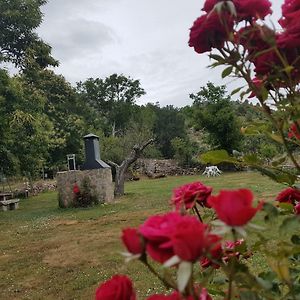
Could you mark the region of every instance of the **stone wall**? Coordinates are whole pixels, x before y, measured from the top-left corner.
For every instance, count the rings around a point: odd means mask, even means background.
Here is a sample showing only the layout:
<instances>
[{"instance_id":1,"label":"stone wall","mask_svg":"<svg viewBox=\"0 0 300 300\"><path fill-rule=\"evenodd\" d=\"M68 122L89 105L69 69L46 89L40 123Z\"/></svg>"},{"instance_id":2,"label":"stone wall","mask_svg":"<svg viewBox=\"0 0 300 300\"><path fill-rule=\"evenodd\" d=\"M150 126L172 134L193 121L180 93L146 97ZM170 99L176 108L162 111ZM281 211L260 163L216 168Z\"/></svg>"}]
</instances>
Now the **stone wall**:
<instances>
[{"instance_id":1,"label":"stone wall","mask_svg":"<svg viewBox=\"0 0 300 300\"><path fill-rule=\"evenodd\" d=\"M90 192L93 197L95 197L98 203L112 202L114 198L114 191L113 187L111 169L109 168L105 168L103 169L86 170L82 171L78 170L73 171L59 172L57 174L57 185L59 206L65 208L74 206L74 195L73 188L76 182L80 189L84 180L89 180L91 189Z\"/></svg>"},{"instance_id":2,"label":"stone wall","mask_svg":"<svg viewBox=\"0 0 300 300\"><path fill-rule=\"evenodd\" d=\"M200 173L203 167L193 168L181 168L176 160L168 159L138 159L134 166L134 170L139 174L144 174L151 178L157 178L165 176L189 175L192 175Z\"/></svg>"}]
</instances>

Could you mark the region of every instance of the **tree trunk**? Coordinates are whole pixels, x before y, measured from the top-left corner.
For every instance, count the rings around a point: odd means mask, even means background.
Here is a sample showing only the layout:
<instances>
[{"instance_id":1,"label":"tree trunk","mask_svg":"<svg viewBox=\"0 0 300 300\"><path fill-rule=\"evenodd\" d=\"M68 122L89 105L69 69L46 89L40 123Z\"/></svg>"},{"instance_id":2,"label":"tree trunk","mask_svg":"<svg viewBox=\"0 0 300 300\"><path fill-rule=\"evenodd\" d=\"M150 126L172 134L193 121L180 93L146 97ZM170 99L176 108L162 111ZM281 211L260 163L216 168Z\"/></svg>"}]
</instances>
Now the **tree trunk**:
<instances>
[{"instance_id":1,"label":"tree trunk","mask_svg":"<svg viewBox=\"0 0 300 300\"><path fill-rule=\"evenodd\" d=\"M116 171L115 176L115 184L114 193L116 197L124 195L124 190L125 174L130 165L136 161L141 155L144 149L153 142L154 142L154 139L151 139L146 142L140 146L139 145L135 145L132 150L128 157L125 158L121 164L122 165L119 165L111 161L108 161L108 165L109 164L114 167Z\"/></svg>"},{"instance_id":2,"label":"tree trunk","mask_svg":"<svg viewBox=\"0 0 300 300\"><path fill-rule=\"evenodd\" d=\"M114 193L116 197L124 195L124 189L125 175L125 171L124 173L120 166L119 166L117 167L116 167L115 184Z\"/></svg>"}]
</instances>

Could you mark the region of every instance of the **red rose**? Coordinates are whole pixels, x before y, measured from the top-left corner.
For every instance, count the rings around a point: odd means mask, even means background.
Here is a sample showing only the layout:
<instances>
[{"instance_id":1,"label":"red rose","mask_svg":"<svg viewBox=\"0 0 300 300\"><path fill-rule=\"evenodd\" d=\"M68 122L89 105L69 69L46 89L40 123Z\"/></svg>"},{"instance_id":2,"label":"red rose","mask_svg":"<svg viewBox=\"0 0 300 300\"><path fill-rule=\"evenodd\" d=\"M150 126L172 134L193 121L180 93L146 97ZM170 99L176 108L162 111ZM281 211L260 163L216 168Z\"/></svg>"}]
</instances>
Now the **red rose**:
<instances>
[{"instance_id":1,"label":"red rose","mask_svg":"<svg viewBox=\"0 0 300 300\"><path fill-rule=\"evenodd\" d=\"M259 52L270 48L275 41L275 32L266 26L262 26L257 24L258 23L254 23L250 26L248 26L241 29L237 32L237 35L236 42L241 44L248 52L250 56L256 57L258 53Z\"/></svg>"},{"instance_id":2,"label":"red rose","mask_svg":"<svg viewBox=\"0 0 300 300\"><path fill-rule=\"evenodd\" d=\"M200 182L196 182L188 184L187 184L174 189L172 198L171 202L175 205L176 209L180 209L183 205L187 209L193 208L196 202L196 201L205 206L206 206L206 202L212 191L212 188L204 185Z\"/></svg>"},{"instance_id":3,"label":"red rose","mask_svg":"<svg viewBox=\"0 0 300 300\"><path fill-rule=\"evenodd\" d=\"M298 215L300 214L300 201L298 204L294 206L295 214Z\"/></svg>"},{"instance_id":4,"label":"red rose","mask_svg":"<svg viewBox=\"0 0 300 300\"><path fill-rule=\"evenodd\" d=\"M300 47L300 32L299 34L300 26L299 22L300 14L300 10L299 13L297 21L298 22L292 22L285 30L285 31L279 34L278 33L277 42L279 47L285 49L285 48L289 49L293 49L297 47Z\"/></svg>"},{"instance_id":5,"label":"red rose","mask_svg":"<svg viewBox=\"0 0 300 300\"><path fill-rule=\"evenodd\" d=\"M214 7L217 3L223 1L221 0L206 0L202 9L202 11L206 11L204 12L209 13L213 10Z\"/></svg>"},{"instance_id":6,"label":"red rose","mask_svg":"<svg viewBox=\"0 0 300 300\"><path fill-rule=\"evenodd\" d=\"M145 223L140 226L139 231L146 240L146 250L149 255L155 260L161 263L163 263L173 256L174 256L173 246L171 242L171 237L177 224L182 218L178 213L172 212L164 215L157 215L149 217L145 222Z\"/></svg>"},{"instance_id":7,"label":"red rose","mask_svg":"<svg viewBox=\"0 0 300 300\"><path fill-rule=\"evenodd\" d=\"M257 57L254 62L256 75L261 77L267 75L272 72L277 64L278 59L277 58L277 54L274 52L276 51L271 50Z\"/></svg>"},{"instance_id":8,"label":"red rose","mask_svg":"<svg viewBox=\"0 0 300 300\"><path fill-rule=\"evenodd\" d=\"M249 20L264 19L265 16L272 13L271 6L272 5L270 1L266 0L233 0L237 13L237 17L239 21L244 20Z\"/></svg>"},{"instance_id":9,"label":"red rose","mask_svg":"<svg viewBox=\"0 0 300 300\"><path fill-rule=\"evenodd\" d=\"M279 21L279 22L283 28L285 28L298 19L299 19L300 6L300 2L297 0L286 0L282 6L282 17Z\"/></svg>"},{"instance_id":10,"label":"red rose","mask_svg":"<svg viewBox=\"0 0 300 300\"><path fill-rule=\"evenodd\" d=\"M289 203L295 205L296 201L299 202L300 202L300 190L299 190L295 188L290 187L280 192L276 198L276 201L287 203Z\"/></svg>"},{"instance_id":11,"label":"red rose","mask_svg":"<svg viewBox=\"0 0 300 300\"><path fill-rule=\"evenodd\" d=\"M293 123L290 127L288 135L289 138L294 138L294 137L299 140L300 140L300 134L295 123ZM299 126L300 126L300 122L298 121Z\"/></svg>"},{"instance_id":12,"label":"red rose","mask_svg":"<svg viewBox=\"0 0 300 300\"><path fill-rule=\"evenodd\" d=\"M121 238L129 253L136 254L141 254L144 252L144 248L142 240L142 238L138 232L137 229L133 228L122 229L122 234Z\"/></svg>"},{"instance_id":13,"label":"red rose","mask_svg":"<svg viewBox=\"0 0 300 300\"><path fill-rule=\"evenodd\" d=\"M207 239L207 249L206 249L209 254L207 257L202 257L200 261L201 266L204 268L211 266L216 269L217 269L221 266L215 262L219 260L222 258L223 252L222 246L220 242L221 238L221 237L218 236L213 234L210 234Z\"/></svg>"},{"instance_id":14,"label":"red rose","mask_svg":"<svg viewBox=\"0 0 300 300\"><path fill-rule=\"evenodd\" d=\"M75 183L73 187L73 193L76 195L80 194L80 190L78 185Z\"/></svg>"},{"instance_id":15,"label":"red rose","mask_svg":"<svg viewBox=\"0 0 300 300\"><path fill-rule=\"evenodd\" d=\"M132 284L131 280L126 276L122 275L115 275L109 280L103 283L98 287L96 291L95 300L136 300L136 295L134 290Z\"/></svg>"},{"instance_id":16,"label":"red rose","mask_svg":"<svg viewBox=\"0 0 300 300\"><path fill-rule=\"evenodd\" d=\"M256 91L252 91L250 95L247 97L250 98L257 97L257 93L259 96L259 92L260 90L263 86L263 80L259 79L255 77L255 78L252 79L252 82L258 91L258 94Z\"/></svg>"},{"instance_id":17,"label":"red rose","mask_svg":"<svg viewBox=\"0 0 300 300\"><path fill-rule=\"evenodd\" d=\"M223 47L226 40L228 40L229 35L233 30L233 18L227 13L221 14L223 15L213 12L212 13L204 15L198 18L194 23L190 31L189 47L194 47L194 50L198 53L203 53L209 51L213 48L219 49Z\"/></svg>"},{"instance_id":18,"label":"red rose","mask_svg":"<svg viewBox=\"0 0 300 300\"><path fill-rule=\"evenodd\" d=\"M245 20L249 20L264 19L265 16L272 13L271 6L271 2L267 0L232 0L231 2L234 4L237 14L238 21ZM204 6L202 10L208 13L212 11L213 10L215 5L219 2L224 2L221 0L206 0L204 4Z\"/></svg>"},{"instance_id":19,"label":"red rose","mask_svg":"<svg viewBox=\"0 0 300 300\"><path fill-rule=\"evenodd\" d=\"M218 196L211 196L208 200L208 204L214 208L219 219L225 223L230 226L242 226L251 220L256 213L261 207L261 204L256 208L252 208L253 196L251 191L247 189L241 189L232 191L226 190L221 190Z\"/></svg>"},{"instance_id":20,"label":"red rose","mask_svg":"<svg viewBox=\"0 0 300 300\"><path fill-rule=\"evenodd\" d=\"M190 216L183 216L179 222L177 223L172 236L172 241L174 252L174 254L184 261L195 262L202 255L205 250L207 243L207 225L200 222L197 218Z\"/></svg>"}]
</instances>

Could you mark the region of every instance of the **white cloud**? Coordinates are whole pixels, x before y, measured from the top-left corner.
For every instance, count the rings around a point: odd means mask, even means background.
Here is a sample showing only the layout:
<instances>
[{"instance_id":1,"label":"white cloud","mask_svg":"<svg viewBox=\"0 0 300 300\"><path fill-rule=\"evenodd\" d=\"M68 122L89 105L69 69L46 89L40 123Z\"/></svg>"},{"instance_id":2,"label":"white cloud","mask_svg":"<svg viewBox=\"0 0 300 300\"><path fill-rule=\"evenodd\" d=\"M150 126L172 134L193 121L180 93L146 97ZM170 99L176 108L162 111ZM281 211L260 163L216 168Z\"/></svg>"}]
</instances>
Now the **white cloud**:
<instances>
[{"instance_id":1,"label":"white cloud","mask_svg":"<svg viewBox=\"0 0 300 300\"><path fill-rule=\"evenodd\" d=\"M49 0L48 4L43 9L45 18L39 32L43 39L53 47L53 54L61 63L56 73L61 73L73 83L91 77L104 77L114 73L121 73L140 80L147 93L139 103L160 101L161 105L173 104L179 107L190 103L189 94L198 91L200 87L211 81L217 84L226 84L229 80L221 80L220 71L207 69L209 62L206 54L200 55L187 46L189 29L195 19L200 15L204 0L192 0L186 1L176 0ZM277 21L279 15L280 3L274 0L276 14L273 20ZM233 89L238 83L229 83L229 90Z\"/></svg>"}]
</instances>

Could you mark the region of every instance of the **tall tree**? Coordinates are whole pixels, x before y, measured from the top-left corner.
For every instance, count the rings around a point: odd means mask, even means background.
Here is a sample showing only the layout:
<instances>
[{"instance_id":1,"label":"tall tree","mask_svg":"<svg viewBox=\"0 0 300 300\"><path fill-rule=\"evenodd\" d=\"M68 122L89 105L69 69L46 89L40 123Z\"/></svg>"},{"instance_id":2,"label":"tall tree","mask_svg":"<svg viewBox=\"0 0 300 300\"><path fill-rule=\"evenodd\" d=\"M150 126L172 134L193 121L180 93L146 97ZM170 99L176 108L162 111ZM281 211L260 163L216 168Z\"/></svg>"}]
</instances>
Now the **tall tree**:
<instances>
[{"instance_id":1,"label":"tall tree","mask_svg":"<svg viewBox=\"0 0 300 300\"><path fill-rule=\"evenodd\" d=\"M101 132L102 122L93 113L86 104L80 101L80 99L75 90L63 76L55 74L52 70L42 70L37 73L39 75L31 85L32 86L40 91L45 97L45 104L44 109L46 114L54 125L53 135L54 135L54 142L49 150L49 163L53 166L57 166L58 167L65 164L67 154L73 153L77 154L77 162L80 163L82 159L82 137L90 131L98 134Z\"/></svg>"},{"instance_id":2,"label":"tall tree","mask_svg":"<svg viewBox=\"0 0 300 300\"><path fill-rule=\"evenodd\" d=\"M231 153L234 149L238 150L240 147L240 143L242 139L242 136L240 132L240 127L234 111L234 107L230 99L226 94L225 86L216 86L211 83L207 83L207 85L200 88L200 91L196 94L191 94L190 98L194 100L193 106L194 112L194 123L196 128L201 129L205 129L209 134L209 141L213 147L226 150Z\"/></svg>"},{"instance_id":3,"label":"tall tree","mask_svg":"<svg viewBox=\"0 0 300 300\"><path fill-rule=\"evenodd\" d=\"M5 71L0 70L0 95L1 103L0 118L1 122L0 131L0 167L6 174L23 175L28 175L32 176L37 175L48 155L48 150L51 144L52 124L47 116L44 112L45 98L37 89L32 88L23 78L19 77L10 78Z\"/></svg>"},{"instance_id":4,"label":"tall tree","mask_svg":"<svg viewBox=\"0 0 300 300\"><path fill-rule=\"evenodd\" d=\"M34 58L36 63L45 68L48 65L56 65L59 63L51 57L51 47L40 39L37 34L36 30L42 22L42 13L40 7L46 3L46 0L4 0L0 2L0 62L10 62L23 69L29 64L28 60L32 60Z\"/></svg>"},{"instance_id":5,"label":"tall tree","mask_svg":"<svg viewBox=\"0 0 300 300\"><path fill-rule=\"evenodd\" d=\"M112 74L112 75L104 79L97 78L95 79L91 78L84 82L80 82L77 87L80 94L84 101L95 109L98 113L106 118L109 132L114 136L118 132L123 132L132 116L134 111L134 104L138 98L145 94L144 90L140 85L140 81L132 79L123 75Z\"/></svg>"},{"instance_id":6,"label":"tall tree","mask_svg":"<svg viewBox=\"0 0 300 300\"><path fill-rule=\"evenodd\" d=\"M184 118L179 109L173 107L171 105L161 108L155 105L156 114L157 118L154 127L154 134L156 138L157 145L162 154L166 158L171 158L175 155L175 151L172 145L172 140L175 138L184 138L186 135Z\"/></svg>"}]
</instances>

